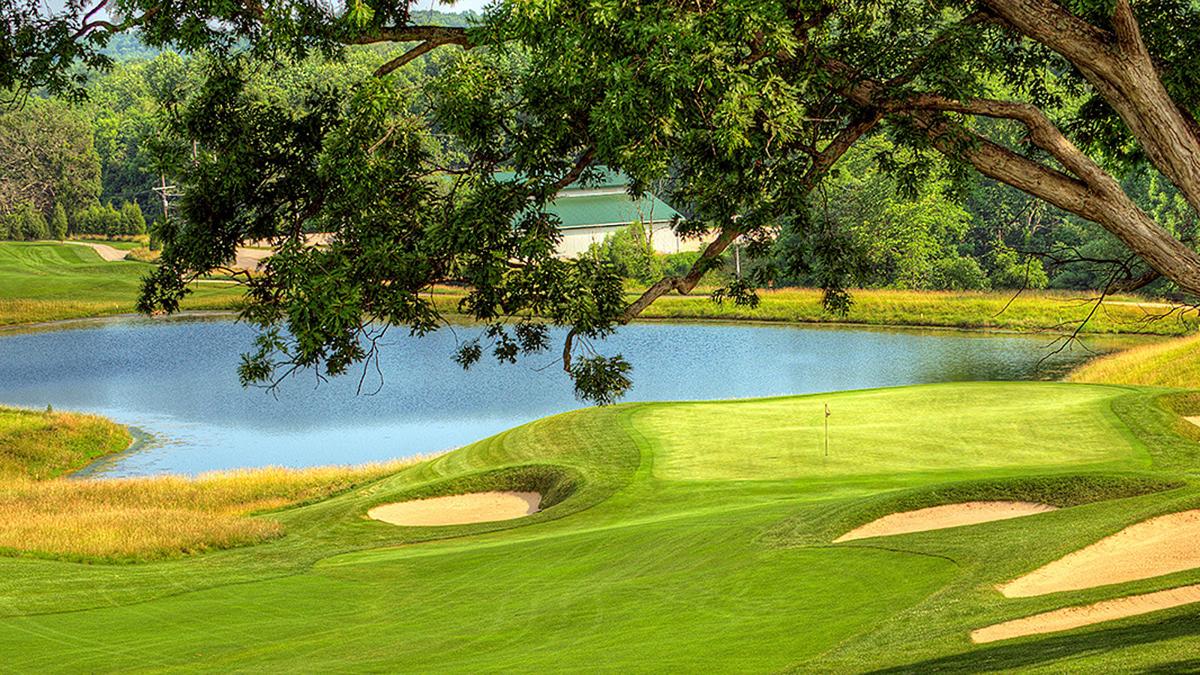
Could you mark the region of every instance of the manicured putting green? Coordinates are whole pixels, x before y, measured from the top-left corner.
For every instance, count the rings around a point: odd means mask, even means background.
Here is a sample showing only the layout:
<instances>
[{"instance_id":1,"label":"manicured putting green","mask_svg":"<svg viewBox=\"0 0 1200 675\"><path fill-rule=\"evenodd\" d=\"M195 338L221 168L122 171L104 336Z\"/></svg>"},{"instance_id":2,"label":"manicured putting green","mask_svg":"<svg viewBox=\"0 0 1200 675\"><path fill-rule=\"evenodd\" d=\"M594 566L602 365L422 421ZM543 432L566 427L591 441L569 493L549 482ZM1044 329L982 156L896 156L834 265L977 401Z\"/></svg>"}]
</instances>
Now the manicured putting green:
<instances>
[{"instance_id":1,"label":"manicured putting green","mask_svg":"<svg viewBox=\"0 0 1200 675\"><path fill-rule=\"evenodd\" d=\"M668 480L755 480L1016 468L1029 470L1066 463L1092 467L1148 465L1149 459L1121 429L1121 424L1105 404L1123 393L1120 389L1049 384L1020 388L973 383L751 401L713 402L648 406L634 417L635 424L655 448L654 475ZM829 452L825 455L824 406L829 404Z\"/></svg>"}]
</instances>

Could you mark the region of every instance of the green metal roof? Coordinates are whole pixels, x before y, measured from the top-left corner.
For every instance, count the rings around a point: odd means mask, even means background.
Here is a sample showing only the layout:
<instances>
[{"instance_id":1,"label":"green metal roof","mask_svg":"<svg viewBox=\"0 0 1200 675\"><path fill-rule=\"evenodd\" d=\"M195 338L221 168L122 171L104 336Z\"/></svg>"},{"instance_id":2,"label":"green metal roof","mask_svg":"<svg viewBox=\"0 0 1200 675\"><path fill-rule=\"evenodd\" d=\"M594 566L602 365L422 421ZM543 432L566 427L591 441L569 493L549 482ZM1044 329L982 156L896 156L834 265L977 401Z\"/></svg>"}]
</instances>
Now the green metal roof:
<instances>
[{"instance_id":1,"label":"green metal roof","mask_svg":"<svg viewBox=\"0 0 1200 675\"><path fill-rule=\"evenodd\" d=\"M560 218L562 229L573 229L602 226L626 225L636 221L659 222L667 221L679 215L675 210L652 194L646 194L639 200L631 199L624 189L628 184L628 179L623 173L601 166L595 172L601 176L596 180L573 184L562 190L546 210ZM518 176L513 172L496 172L495 177L498 182L513 181Z\"/></svg>"},{"instance_id":2,"label":"green metal roof","mask_svg":"<svg viewBox=\"0 0 1200 675\"><path fill-rule=\"evenodd\" d=\"M669 220L678 215L676 211L653 195L646 194L641 200L634 200L623 193L570 196L563 192L546 210L561 219L562 229L582 228L609 225L626 225L635 221L650 222L661 222Z\"/></svg>"}]
</instances>

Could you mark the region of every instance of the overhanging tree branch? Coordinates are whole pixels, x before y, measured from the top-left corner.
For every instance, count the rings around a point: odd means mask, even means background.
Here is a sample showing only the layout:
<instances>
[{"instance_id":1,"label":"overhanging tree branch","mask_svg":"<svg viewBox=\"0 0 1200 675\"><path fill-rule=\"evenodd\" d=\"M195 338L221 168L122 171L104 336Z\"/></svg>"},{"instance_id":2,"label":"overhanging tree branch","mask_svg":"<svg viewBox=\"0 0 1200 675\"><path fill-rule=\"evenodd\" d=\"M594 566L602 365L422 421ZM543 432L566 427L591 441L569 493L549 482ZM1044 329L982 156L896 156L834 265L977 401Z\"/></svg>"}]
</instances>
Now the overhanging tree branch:
<instances>
[{"instance_id":1,"label":"overhanging tree branch","mask_svg":"<svg viewBox=\"0 0 1200 675\"><path fill-rule=\"evenodd\" d=\"M1161 227L1132 201L1116 181L1082 153L1035 107L1011 102L980 100L958 101L933 94L893 97L882 84L859 76L849 65L832 60L823 63L828 70L845 81L840 90L847 99L860 106L870 106L889 111L922 131L934 147L949 157L966 161L983 174L1099 224L1113 234L1154 269L1190 293L1200 294L1200 256ZM1013 119L1025 125L1035 145L1049 153L1077 176L1072 176L1018 154L949 119L946 112Z\"/></svg>"}]
</instances>

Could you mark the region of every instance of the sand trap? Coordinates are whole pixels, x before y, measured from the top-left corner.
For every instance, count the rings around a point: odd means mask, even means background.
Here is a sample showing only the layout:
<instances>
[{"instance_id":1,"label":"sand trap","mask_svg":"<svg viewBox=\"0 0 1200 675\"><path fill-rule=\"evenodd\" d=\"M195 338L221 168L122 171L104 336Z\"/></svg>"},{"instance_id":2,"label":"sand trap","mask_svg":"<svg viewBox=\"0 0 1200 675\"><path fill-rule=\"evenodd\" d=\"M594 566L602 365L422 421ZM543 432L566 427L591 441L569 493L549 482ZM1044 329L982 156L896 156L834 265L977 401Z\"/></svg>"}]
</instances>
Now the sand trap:
<instances>
[{"instance_id":1,"label":"sand trap","mask_svg":"<svg viewBox=\"0 0 1200 675\"><path fill-rule=\"evenodd\" d=\"M1197 426L1200 426L1200 416L1189 416L1184 418L1187 421Z\"/></svg>"},{"instance_id":2,"label":"sand trap","mask_svg":"<svg viewBox=\"0 0 1200 675\"><path fill-rule=\"evenodd\" d=\"M484 492L423 499L377 506L367 511L370 518L396 525L409 526L431 526L454 525L515 519L535 513L539 510L541 495L536 492Z\"/></svg>"},{"instance_id":3,"label":"sand trap","mask_svg":"<svg viewBox=\"0 0 1200 675\"><path fill-rule=\"evenodd\" d=\"M999 587L1000 592L1009 597L1026 597L1064 591L1077 590L1150 578L1200 567L1200 509L1156 517L1136 524Z\"/></svg>"},{"instance_id":4,"label":"sand trap","mask_svg":"<svg viewBox=\"0 0 1200 675\"><path fill-rule=\"evenodd\" d=\"M888 515L853 530L836 539L834 543L871 537L890 536L908 533L942 529L1021 517L1056 510L1053 506L1028 502L998 501L977 501L945 505Z\"/></svg>"},{"instance_id":5,"label":"sand trap","mask_svg":"<svg viewBox=\"0 0 1200 675\"><path fill-rule=\"evenodd\" d=\"M976 630L971 633L971 640L976 643L984 643L1037 634L1052 633L1149 613L1189 604L1200 602L1200 584L1101 602L1090 605L1065 608L1002 623Z\"/></svg>"}]
</instances>

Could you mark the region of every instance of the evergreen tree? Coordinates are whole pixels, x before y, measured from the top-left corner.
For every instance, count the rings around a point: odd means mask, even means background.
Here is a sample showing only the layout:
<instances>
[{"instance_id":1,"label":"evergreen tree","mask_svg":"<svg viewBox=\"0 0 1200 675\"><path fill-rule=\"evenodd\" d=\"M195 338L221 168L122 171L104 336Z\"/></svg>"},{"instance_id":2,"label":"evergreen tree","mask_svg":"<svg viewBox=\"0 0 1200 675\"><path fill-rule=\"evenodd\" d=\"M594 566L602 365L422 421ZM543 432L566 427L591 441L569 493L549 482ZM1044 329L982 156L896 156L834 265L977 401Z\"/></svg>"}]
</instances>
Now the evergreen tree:
<instances>
[{"instance_id":1,"label":"evergreen tree","mask_svg":"<svg viewBox=\"0 0 1200 675\"><path fill-rule=\"evenodd\" d=\"M50 237L59 240L63 240L67 237L68 221L66 213L61 203L56 203L49 223Z\"/></svg>"},{"instance_id":2,"label":"evergreen tree","mask_svg":"<svg viewBox=\"0 0 1200 675\"><path fill-rule=\"evenodd\" d=\"M122 230L121 234L132 235L140 235L146 233L146 223L141 209L137 202L130 201L124 204L121 209Z\"/></svg>"},{"instance_id":3,"label":"evergreen tree","mask_svg":"<svg viewBox=\"0 0 1200 675\"><path fill-rule=\"evenodd\" d=\"M44 215L41 211L29 204L25 204L21 210L22 238L28 241L44 240L49 238L49 229L48 224Z\"/></svg>"}]
</instances>

